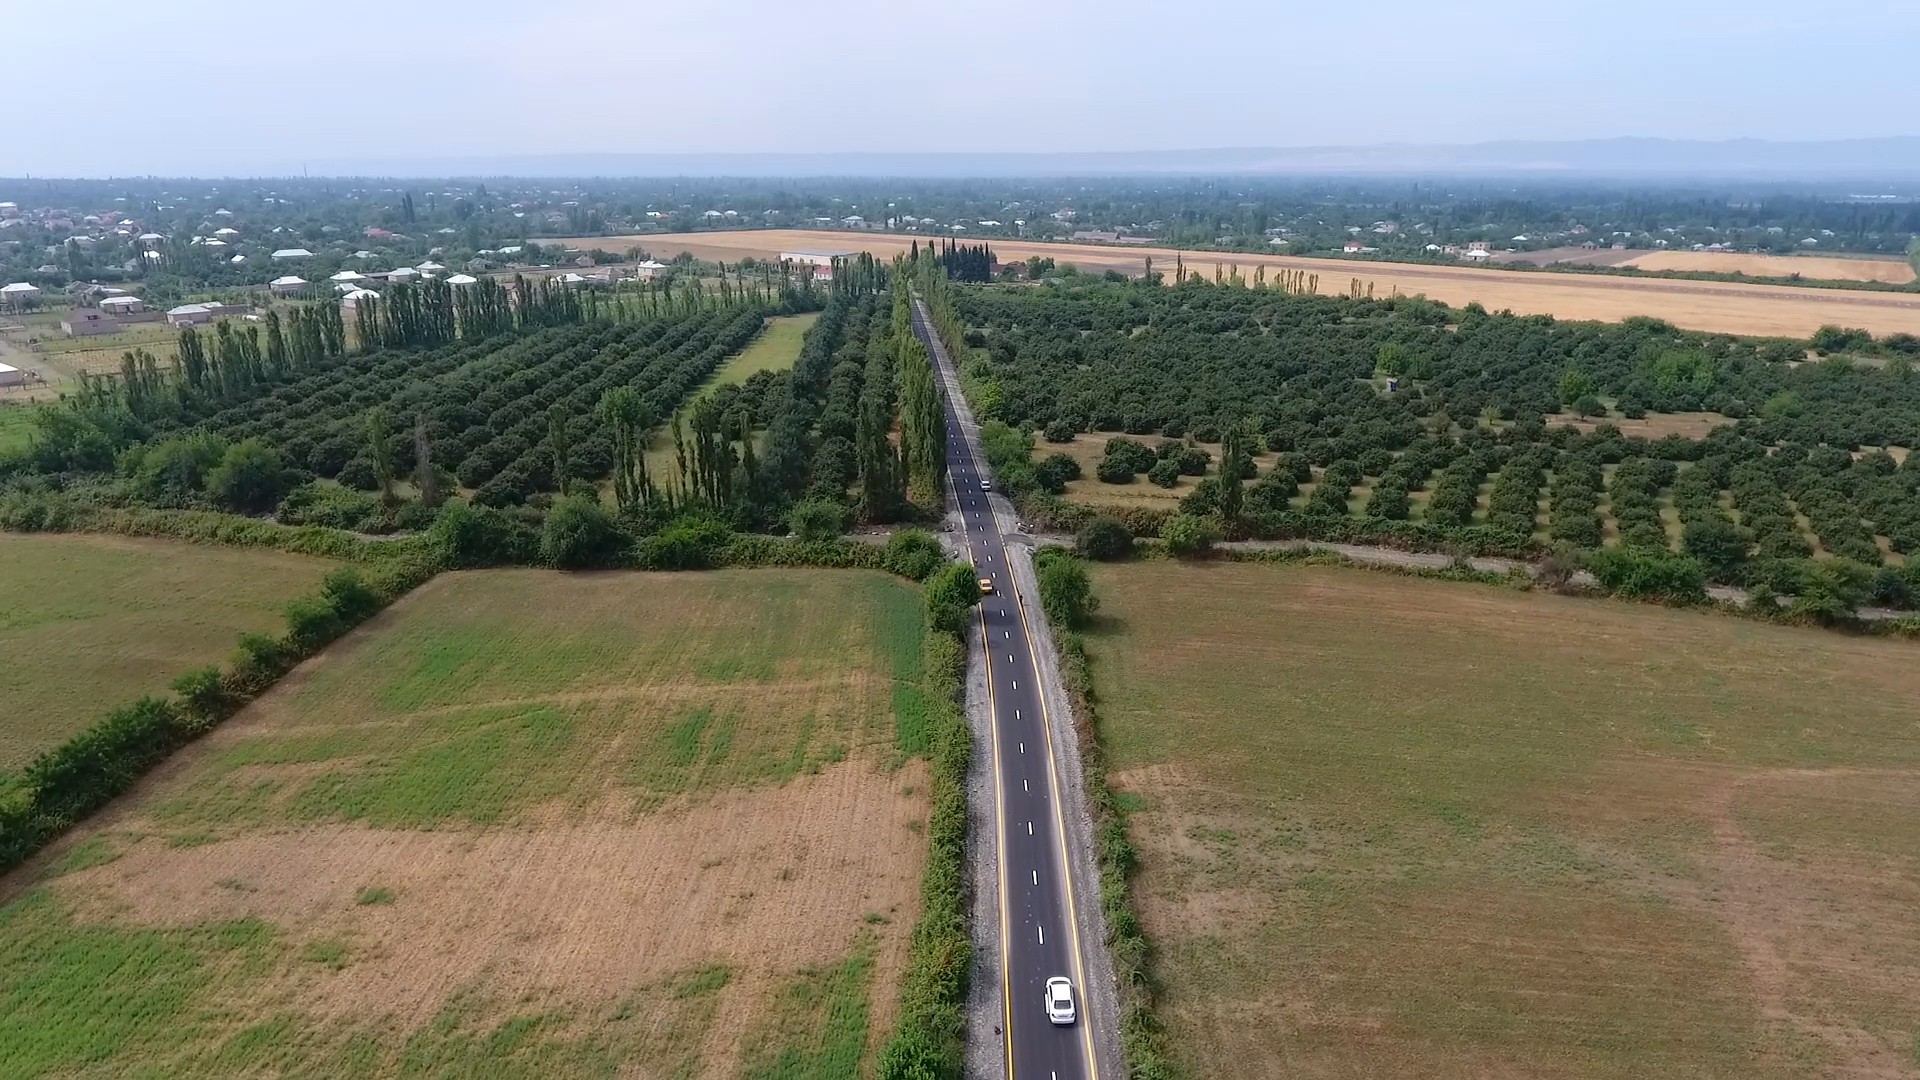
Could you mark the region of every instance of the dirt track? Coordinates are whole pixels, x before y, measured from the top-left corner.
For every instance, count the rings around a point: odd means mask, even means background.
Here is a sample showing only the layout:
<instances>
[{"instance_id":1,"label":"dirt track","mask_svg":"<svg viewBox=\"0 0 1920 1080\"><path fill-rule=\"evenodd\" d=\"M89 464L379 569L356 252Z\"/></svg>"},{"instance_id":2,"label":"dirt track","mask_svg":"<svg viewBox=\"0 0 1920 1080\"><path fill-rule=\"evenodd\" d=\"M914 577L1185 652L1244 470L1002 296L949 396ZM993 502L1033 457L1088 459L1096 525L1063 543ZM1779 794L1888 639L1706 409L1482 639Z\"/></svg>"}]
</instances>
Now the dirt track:
<instances>
[{"instance_id":1,"label":"dirt track","mask_svg":"<svg viewBox=\"0 0 1920 1080\"><path fill-rule=\"evenodd\" d=\"M1178 256L1187 267L1211 279L1215 266L1236 267L1247 277L1263 265L1270 276L1281 270L1302 270L1318 275L1321 294L1344 293L1352 278L1373 286L1374 295L1419 294L1457 306L1476 301L1491 309L1578 319L1615 321L1638 315L1657 317L1689 329L1747 335L1806 337L1824 323L1862 327L1881 335L1899 332L1920 333L1920 295L1771 285L1561 274L1483 267L1395 263L1254 254L1224 254L1151 247L1130 248L993 239L992 246L1003 261L1040 255L1088 269L1139 273L1149 257L1157 270L1171 271ZM818 230L745 230L695 233L572 238L561 242L616 251L639 245L659 259L687 251L701 258L733 260L744 256L771 257L786 249L866 251L889 258L926 239L907 235Z\"/></svg>"}]
</instances>

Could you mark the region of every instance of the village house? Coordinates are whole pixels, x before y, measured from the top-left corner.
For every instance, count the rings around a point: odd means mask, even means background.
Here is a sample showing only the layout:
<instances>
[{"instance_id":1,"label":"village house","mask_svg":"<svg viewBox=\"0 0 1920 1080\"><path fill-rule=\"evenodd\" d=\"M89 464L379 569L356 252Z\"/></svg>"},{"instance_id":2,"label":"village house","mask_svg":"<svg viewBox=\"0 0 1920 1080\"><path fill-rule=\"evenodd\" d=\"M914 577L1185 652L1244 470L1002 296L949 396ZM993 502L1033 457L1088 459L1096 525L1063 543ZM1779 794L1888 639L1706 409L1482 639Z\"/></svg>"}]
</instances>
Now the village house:
<instances>
[{"instance_id":1,"label":"village house","mask_svg":"<svg viewBox=\"0 0 1920 1080\"><path fill-rule=\"evenodd\" d=\"M275 279L269 283L269 288L273 295L281 297L287 297L299 295L307 289L309 283L305 279L292 275L287 275Z\"/></svg>"},{"instance_id":2,"label":"village house","mask_svg":"<svg viewBox=\"0 0 1920 1080\"><path fill-rule=\"evenodd\" d=\"M115 333L120 329L118 322L107 312L90 308L74 308L60 323L61 330L70 337L92 336Z\"/></svg>"},{"instance_id":3,"label":"village house","mask_svg":"<svg viewBox=\"0 0 1920 1080\"><path fill-rule=\"evenodd\" d=\"M32 306L38 302L41 291L38 287L26 282L16 282L0 287L0 301L9 307L17 310Z\"/></svg>"},{"instance_id":4,"label":"village house","mask_svg":"<svg viewBox=\"0 0 1920 1080\"><path fill-rule=\"evenodd\" d=\"M305 259L313 257L313 253L306 248L287 248L275 250L271 254L271 258L276 261L285 261Z\"/></svg>"}]
</instances>

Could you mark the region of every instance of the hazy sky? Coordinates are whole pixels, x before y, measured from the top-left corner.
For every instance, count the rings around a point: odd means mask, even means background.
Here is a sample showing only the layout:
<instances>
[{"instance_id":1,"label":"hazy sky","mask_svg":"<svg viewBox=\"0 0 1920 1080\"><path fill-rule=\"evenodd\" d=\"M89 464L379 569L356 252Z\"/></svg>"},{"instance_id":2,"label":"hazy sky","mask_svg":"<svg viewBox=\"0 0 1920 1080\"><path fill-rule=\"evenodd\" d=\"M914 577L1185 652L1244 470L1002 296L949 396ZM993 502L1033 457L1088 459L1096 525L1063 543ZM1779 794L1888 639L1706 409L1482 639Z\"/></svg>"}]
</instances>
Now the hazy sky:
<instances>
[{"instance_id":1,"label":"hazy sky","mask_svg":"<svg viewBox=\"0 0 1920 1080\"><path fill-rule=\"evenodd\" d=\"M1174 0L942 0L728 0L719 4L556 0L303 4L202 0L68 3L1 0L5 58L0 61L0 175L221 174L299 171L303 164L418 161L444 156L583 152L1062 151L1587 138L1627 135L1809 139L1920 133L1914 73L1920 1L1854 0L1837 8L1798 0L1362 0Z\"/></svg>"}]
</instances>

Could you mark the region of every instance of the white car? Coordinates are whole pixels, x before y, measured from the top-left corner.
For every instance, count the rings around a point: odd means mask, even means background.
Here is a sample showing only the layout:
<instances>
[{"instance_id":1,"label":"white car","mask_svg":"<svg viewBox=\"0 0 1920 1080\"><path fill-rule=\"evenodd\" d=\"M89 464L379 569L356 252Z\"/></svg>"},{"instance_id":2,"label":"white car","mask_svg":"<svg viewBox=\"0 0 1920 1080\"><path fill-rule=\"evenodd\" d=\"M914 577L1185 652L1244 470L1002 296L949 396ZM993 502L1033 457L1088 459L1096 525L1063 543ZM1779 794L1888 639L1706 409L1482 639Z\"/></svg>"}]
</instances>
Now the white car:
<instances>
[{"instance_id":1,"label":"white car","mask_svg":"<svg viewBox=\"0 0 1920 1080\"><path fill-rule=\"evenodd\" d=\"M1071 983L1066 977L1057 976L1048 979L1045 984L1047 1017L1052 1024L1060 1026L1073 1025L1076 1020L1076 1012Z\"/></svg>"},{"instance_id":2,"label":"white car","mask_svg":"<svg viewBox=\"0 0 1920 1080\"><path fill-rule=\"evenodd\" d=\"M987 479L980 479L980 487L983 492L987 492L991 491L991 481Z\"/></svg>"}]
</instances>

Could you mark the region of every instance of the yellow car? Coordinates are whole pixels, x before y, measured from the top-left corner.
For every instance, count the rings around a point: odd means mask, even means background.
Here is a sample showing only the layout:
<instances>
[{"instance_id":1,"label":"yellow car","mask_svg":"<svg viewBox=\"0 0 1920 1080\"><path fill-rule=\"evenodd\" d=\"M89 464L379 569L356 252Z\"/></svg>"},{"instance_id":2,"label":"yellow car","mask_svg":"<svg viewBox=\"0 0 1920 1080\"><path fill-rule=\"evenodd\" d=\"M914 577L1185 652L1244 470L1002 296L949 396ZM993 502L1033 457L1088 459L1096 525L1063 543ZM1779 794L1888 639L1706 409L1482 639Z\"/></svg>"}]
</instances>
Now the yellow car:
<instances>
[{"instance_id":1,"label":"yellow car","mask_svg":"<svg viewBox=\"0 0 1920 1080\"><path fill-rule=\"evenodd\" d=\"M981 594L986 595L990 595L994 593L994 586L991 579L982 577L978 580L978 584Z\"/></svg>"}]
</instances>

